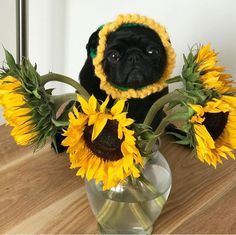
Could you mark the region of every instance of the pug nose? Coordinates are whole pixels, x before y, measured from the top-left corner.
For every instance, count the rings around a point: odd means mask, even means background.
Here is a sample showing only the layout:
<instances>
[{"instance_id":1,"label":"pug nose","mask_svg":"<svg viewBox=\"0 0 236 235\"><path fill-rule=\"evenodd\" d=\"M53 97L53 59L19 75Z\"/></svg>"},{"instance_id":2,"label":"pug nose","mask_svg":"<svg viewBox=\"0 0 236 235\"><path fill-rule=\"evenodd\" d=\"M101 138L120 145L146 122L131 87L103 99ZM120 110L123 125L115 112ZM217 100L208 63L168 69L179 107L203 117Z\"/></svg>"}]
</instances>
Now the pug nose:
<instances>
[{"instance_id":1,"label":"pug nose","mask_svg":"<svg viewBox=\"0 0 236 235\"><path fill-rule=\"evenodd\" d=\"M141 55L137 54L131 54L130 56L129 54L128 61L129 63L134 64L140 62L141 58Z\"/></svg>"}]
</instances>

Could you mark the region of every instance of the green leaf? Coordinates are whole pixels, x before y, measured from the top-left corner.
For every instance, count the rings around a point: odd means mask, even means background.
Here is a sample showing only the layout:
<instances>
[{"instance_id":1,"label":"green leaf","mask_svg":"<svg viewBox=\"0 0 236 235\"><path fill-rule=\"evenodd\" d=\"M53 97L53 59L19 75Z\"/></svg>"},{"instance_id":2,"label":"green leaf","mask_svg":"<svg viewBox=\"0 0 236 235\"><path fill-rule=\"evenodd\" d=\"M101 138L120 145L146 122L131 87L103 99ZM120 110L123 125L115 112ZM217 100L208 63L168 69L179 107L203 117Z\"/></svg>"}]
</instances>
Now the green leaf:
<instances>
[{"instance_id":1,"label":"green leaf","mask_svg":"<svg viewBox=\"0 0 236 235\"><path fill-rule=\"evenodd\" d=\"M132 124L132 126L135 131L135 134L136 132L139 136L140 135L143 133L148 132L152 132L152 127L149 126L141 123L136 123Z\"/></svg>"},{"instance_id":2,"label":"green leaf","mask_svg":"<svg viewBox=\"0 0 236 235\"><path fill-rule=\"evenodd\" d=\"M173 132L166 132L166 134L172 135L176 137L177 137L177 138L182 140L182 139L186 138L186 136Z\"/></svg>"},{"instance_id":3,"label":"green leaf","mask_svg":"<svg viewBox=\"0 0 236 235\"><path fill-rule=\"evenodd\" d=\"M8 51L4 48L5 53L5 57L8 65L11 71L12 70L17 69L16 63L13 56L11 55L9 51Z\"/></svg>"},{"instance_id":4,"label":"green leaf","mask_svg":"<svg viewBox=\"0 0 236 235\"><path fill-rule=\"evenodd\" d=\"M187 79L193 72L193 69L190 67L186 68L188 69L183 70L182 75L183 77Z\"/></svg>"},{"instance_id":5,"label":"green leaf","mask_svg":"<svg viewBox=\"0 0 236 235\"><path fill-rule=\"evenodd\" d=\"M55 152L58 153L59 153L58 147L55 136L53 136L52 139L52 143L55 149Z\"/></svg>"},{"instance_id":6,"label":"green leaf","mask_svg":"<svg viewBox=\"0 0 236 235\"><path fill-rule=\"evenodd\" d=\"M187 64L188 64L188 61L184 53L183 55L184 63Z\"/></svg>"},{"instance_id":7,"label":"green leaf","mask_svg":"<svg viewBox=\"0 0 236 235\"><path fill-rule=\"evenodd\" d=\"M154 133L150 132L145 132L142 136L143 139L146 140L151 140L156 138L156 135Z\"/></svg>"},{"instance_id":8,"label":"green leaf","mask_svg":"<svg viewBox=\"0 0 236 235\"><path fill-rule=\"evenodd\" d=\"M185 95L188 99L189 97L189 101L186 102L189 103L187 102L191 103L195 103L193 104L198 103L198 97L197 97L193 94L193 90L189 91L191 92L186 91L182 93Z\"/></svg>"},{"instance_id":9,"label":"green leaf","mask_svg":"<svg viewBox=\"0 0 236 235\"><path fill-rule=\"evenodd\" d=\"M195 58L191 50L190 52L187 59L188 60L188 64L192 64L194 62Z\"/></svg>"},{"instance_id":10,"label":"green leaf","mask_svg":"<svg viewBox=\"0 0 236 235\"><path fill-rule=\"evenodd\" d=\"M50 107L46 104L41 104L38 110L38 112L41 116L45 117L49 115L51 112L51 111Z\"/></svg>"},{"instance_id":11,"label":"green leaf","mask_svg":"<svg viewBox=\"0 0 236 235\"><path fill-rule=\"evenodd\" d=\"M208 96L209 95L205 94L204 90L200 89L196 89L198 90L192 90L188 92L188 95L195 99L197 99L197 102L195 103L201 103L206 101Z\"/></svg>"},{"instance_id":12,"label":"green leaf","mask_svg":"<svg viewBox=\"0 0 236 235\"><path fill-rule=\"evenodd\" d=\"M46 129L47 131L53 127L51 127L52 125L50 122L50 118L49 120L47 116L43 117L43 116L39 119L38 117L38 122L36 124L36 129L42 134L46 133L45 132Z\"/></svg>"},{"instance_id":13,"label":"green leaf","mask_svg":"<svg viewBox=\"0 0 236 235\"><path fill-rule=\"evenodd\" d=\"M185 102L181 100L176 99L176 100L171 101L165 108L166 111L170 111L171 110L178 105L180 106L184 106L183 105ZM181 93L182 94L183 94L182 90Z\"/></svg>"},{"instance_id":14,"label":"green leaf","mask_svg":"<svg viewBox=\"0 0 236 235\"><path fill-rule=\"evenodd\" d=\"M166 79L166 83L170 84L173 83L182 81L182 77L181 76L178 76L171 78L167 80Z\"/></svg>"},{"instance_id":15,"label":"green leaf","mask_svg":"<svg viewBox=\"0 0 236 235\"><path fill-rule=\"evenodd\" d=\"M36 72L37 70L37 64L35 62L34 69Z\"/></svg>"},{"instance_id":16,"label":"green leaf","mask_svg":"<svg viewBox=\"0 0 236 235\"><path fill-rule=\"evenodd\" d=\"M62 121L56 120L52 118L52 123L57 127L64 127L68 126L69 122L65 121Z\"/></svg>"},{"instance_id":17,"label":"green leaf","mask_svg":"<svg viewBox=\"0 0 236 235\"><path fill-rule=\"evenodd\" d=\"M48 88L50 89L46 89L45 92L50 95L52 95L52 93L54 89L55 88Z\"/></svg>"},{"instance_id":18,"label":"green leaf","mask_svg":"<svg viewBox=\"0 0 236 235\"><path fill-rule=\"evenodd\" d=\"M37 89L35 89L31 92L35 95L36 98L41 99L41 95L39 94Z\"/></svg>"},{"instance_id":19,"label":"green leaf","mask_svg":"<svg viewBox=\"0 0 236 235\"><path fill-rule=\"evenodd\" d=\"M188 123L187 123L183 125L179 128L179 129L184 132L187 133L189 133L192 128L192 124Z\"/></svg>"},{"instance_id":20,"label":"green leaf","mask_svg":"<svg viewBox=\"0 0 236 235\"><path fill-rule=\"evenodd\" d=\"M191 82L199 81L199 73L194 73L194 72L190 74L187 78L188 81L193 81Z\"/></svg>"},{"instance_id":21,"label":"green leaf","mask_svg":"<svg viewBox=\"0 0 236 235\"><path fill-rule=\"evenodd\" d=\"M185 121L189 120L189 119L192 115L192 113L190 113L189 109L185 109L187 110L183 110L175 112L175 113L168 116L167 117L168 121Z\"/></svg>"},{"instance_id":22,"label":"green leaf","mask_svg":"<svg viewBox=\"0 0 236 235\"><path fill-rule=\"evenodd\" d=\"M190 145L190 142L188 138L185 139L177 141L175 141L175 143L183 145Z\"/></svg>"}]
</instances>

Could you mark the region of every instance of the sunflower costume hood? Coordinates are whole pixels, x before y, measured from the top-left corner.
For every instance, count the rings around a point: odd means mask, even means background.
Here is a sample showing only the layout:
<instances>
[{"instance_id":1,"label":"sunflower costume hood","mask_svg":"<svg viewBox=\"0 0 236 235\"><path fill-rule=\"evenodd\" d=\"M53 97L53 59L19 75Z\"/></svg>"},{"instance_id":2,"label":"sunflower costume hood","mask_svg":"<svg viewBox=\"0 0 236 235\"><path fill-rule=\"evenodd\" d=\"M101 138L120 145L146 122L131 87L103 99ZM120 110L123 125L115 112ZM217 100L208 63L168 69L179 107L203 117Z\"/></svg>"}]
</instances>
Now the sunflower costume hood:
<instances>
[{"instance_id":1,"label":"sunflower costume hood","mask_svg":"<svg viewBox=\"0 0 236 235\"><path fill-rule=\"evenodd\" d=\"M95 72L96 76L100 79L100 88L103 90L114 99L119 98L127 99L132 98L144 98L149 95L153 93L161 91L165 87L167 86L166 81L170 76L172 72L175 65L175 54L174 50L171 46L168 34L163 26L151 19L146 17L135 14L129 14L127 15L119 15L114 22L108 23L102 26L99 35L99 42L93 60L93 64L95 68ZM166 66L161 78L156 82L152 84L146 86L141 89L129 89L123 90L113 86L108 80L102 65L102 62L104 58L104 51L105 53L107 39L110 33L115 32L119 27L128 25L127 26L137 25L141 25L149 28L156 32L159 36L165 49L167 57Z\"/></svg>"}]
</instances>

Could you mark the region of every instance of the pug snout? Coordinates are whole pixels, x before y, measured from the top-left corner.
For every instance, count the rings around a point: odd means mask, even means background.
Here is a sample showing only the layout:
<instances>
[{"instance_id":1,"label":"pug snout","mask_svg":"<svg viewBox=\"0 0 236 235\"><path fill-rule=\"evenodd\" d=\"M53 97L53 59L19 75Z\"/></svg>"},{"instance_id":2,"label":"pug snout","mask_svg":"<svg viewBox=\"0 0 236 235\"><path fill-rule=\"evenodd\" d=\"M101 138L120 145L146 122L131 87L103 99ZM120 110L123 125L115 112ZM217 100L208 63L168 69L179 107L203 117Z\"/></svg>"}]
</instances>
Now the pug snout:
<instances>
[{"instance_id":1,"label":"pug snout","mask_svg":"<svg viewBox=\"0 0 236 235\"><path fill-rule=\"evenodd\" d=\"M145 77L143 73L138 69L134 69L132 70L131 70L127 77L126 84L127 84L135 88L137 88L145 81Z\"/></svg>"},{"instance_id":2,"label":"pug snout","mask_svg":"<svg viewBox=\"0 0 236 235\"><path fill-rule=\"evenodd\" d=\"M135 64L140 62L141 60L141 55L136 53L132 53L134 54L130 54L127 59L127 61L131 64Z\"/></svg>"}]
</instances>

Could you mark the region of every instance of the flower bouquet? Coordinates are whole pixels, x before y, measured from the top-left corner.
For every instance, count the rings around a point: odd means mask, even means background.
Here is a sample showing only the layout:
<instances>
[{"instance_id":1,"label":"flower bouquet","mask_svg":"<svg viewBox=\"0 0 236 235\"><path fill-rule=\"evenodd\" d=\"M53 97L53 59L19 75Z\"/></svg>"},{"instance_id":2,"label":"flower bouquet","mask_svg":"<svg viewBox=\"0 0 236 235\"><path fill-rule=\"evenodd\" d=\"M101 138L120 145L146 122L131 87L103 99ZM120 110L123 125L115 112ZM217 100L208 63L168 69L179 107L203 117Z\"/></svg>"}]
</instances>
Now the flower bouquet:
<instances>
[{"instance_id":1,"label":"flower bouquet","mask_svg":"<svg viewBox=\"0 0 236 235\"><path fill-rule=\"evenodd\" d=\"M223 164L222 159L235 158L233 152L236 148L236 92L229 74L224 73L224 68L217 65L217 55L208 45L191 48L188 55L184 57L184 64L181 75L167 80L167 83L182 82L183 88L178 89L158 99L149 110L143 123L136 123L129 115L128 101L119 98L109 107L109 96L102 102L91 95L78 83L74 80L59 74L50 73L42 76L37 73L36 67L23 57L22 64L16 64L10 53L6 51L6 60L7 66L1 69L0 88L0 105L4 111L4 116L8 125L12 126L11 134L18 145L32 145L36 151L49 140L56 144L58 134L62 135L62 145L66 147L72 169L78 169L77 175L86 179L86 187L91 207L97 219L100 233L151 233L153 224L159 215L168 197L171 187L171 174L168 164L159 151L160 140L165 131L170 124L175 127L168 133L178 138L175 143L190 146L199 160L216 168L218 163ZM66 94L57 96L53 95L51 89L46 89L45 84L50 81L59 81L71 85L76 89L75 93ZM156 113L165 106L166 115L154 131L150 126Z\"/></svg>"}]
</instances>

